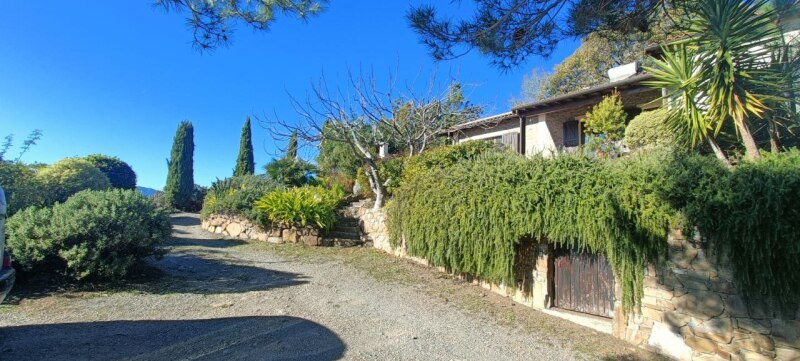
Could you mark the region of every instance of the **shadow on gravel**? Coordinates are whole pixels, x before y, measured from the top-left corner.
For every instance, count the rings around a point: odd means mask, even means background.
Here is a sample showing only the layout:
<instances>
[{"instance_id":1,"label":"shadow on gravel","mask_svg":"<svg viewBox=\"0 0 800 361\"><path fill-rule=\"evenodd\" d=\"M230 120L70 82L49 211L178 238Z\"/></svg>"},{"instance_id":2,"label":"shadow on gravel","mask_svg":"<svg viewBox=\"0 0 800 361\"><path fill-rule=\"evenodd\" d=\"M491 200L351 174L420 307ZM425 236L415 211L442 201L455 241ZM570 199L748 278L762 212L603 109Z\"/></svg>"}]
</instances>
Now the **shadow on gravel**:
<instances>
[{"instance_id":1,"label":"shadow on gravel","mask_svg":"<svg viewBox=\"0 0 800 361\"><path fill-rule=\"evenodd\" d=\"M193 216L171 216L171 222L173 225L184 226L197 226L201 225L201 221L198 216L193 215Z\"/></svg>"},{"instance_id":2,"label":"shadow on gravel","mask_svg":"<svg viewBox=\"0 0 800 361\"><path fill-rule=\"evenodd\" d=\"M164 246L172 247L179 246L195 246L199 247L222 248L234 247L246 244L248 243L242 240L228 239L200 239L188 237L181 237L180 234L186 234L186 232L180 232L173 229L173 235L170 241L166 242Z\"/></svg>"},{"instance_id":3,"label":"shadow on gravel","mask_svg":"<svg viewBox=\"0 0 800 361\"><path fill-rule=\"evenodd\" d=\"M16 360L117 360L121 359L154 360L198 359L205 360L334 360L342 357L347 347L343 340L326 327L306 319L286 316L270 316L266 317L246 317L199 320L127 321L94 322L7 327L0 329L0 359Z\"/></svg>"}]
</instances>

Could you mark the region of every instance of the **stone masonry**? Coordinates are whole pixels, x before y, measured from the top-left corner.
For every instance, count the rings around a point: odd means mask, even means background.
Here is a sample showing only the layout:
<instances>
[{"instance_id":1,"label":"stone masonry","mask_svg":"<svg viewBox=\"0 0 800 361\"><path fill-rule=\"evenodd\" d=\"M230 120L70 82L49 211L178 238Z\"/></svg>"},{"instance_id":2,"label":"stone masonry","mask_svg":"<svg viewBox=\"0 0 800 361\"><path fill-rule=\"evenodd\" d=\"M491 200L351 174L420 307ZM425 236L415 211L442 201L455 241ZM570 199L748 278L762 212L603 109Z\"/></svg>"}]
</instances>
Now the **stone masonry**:
<instances>
[{"instance_id":1,"label":"stone masonry","mask_svg":"<svg viewBox=\"0 0 800 361\"><path fill-rule=\"evenodd\" d=\"M669 258L663 267L650 266L645 270L644 293L641 311L625 314L621 304L621 288L616 281L616 301L613 322L613 334L635 345L681 360L800 360L800 307L784 310L771 309L762 301L745 299L735 285L730 265L714 256L707 254L699 240L689 240L676 230L669 237ZM518 283L513 287L489 282L467 275L459 275L464 279L522 304L535 308L549 308L551 301L552 274L548 273L553 249L547 245L523 240L520 246L520 260L515 268ZM388 253L427 265L427 260L409 256L402 244L395 248L390 244L383 210L375 210L369 205L352 210L360 219L365 236L373 241L373 246Z\"/></svg>"},{"instance_id":2,"label":"stone masonry","mask_svg":"<svg viewBox=\"0 0 800 361\"><path fill-rule=\"evenodd\" d=\"M302 243L306 245L315 246L322 245L323 240L319 230L311 227L275 227L265 230L240 216L213 214L203 219L201 226L204 230L215 233L243 239L257 240L267 242L279 244L284 243Z\"/></svg>"},{"instance_id":3,"label":"stone masonry","mask_svg":"<svg viewBox=\"0 0 800 361\"><path fill-rule=\"evenodd\" d=\"M800 309L796 305L788 310L779 310L769 307L761 300L748 300L737 290L730 265L722 258L707 254L700 240L686 238L679 232L674 232L669 238L670 251L667 265L663 267L650 267L646 268L641 312L630 315L624 315L620 304L615 306L614 335L637 345L683 360L800 360Z\"/></svg>"}]
</instances>

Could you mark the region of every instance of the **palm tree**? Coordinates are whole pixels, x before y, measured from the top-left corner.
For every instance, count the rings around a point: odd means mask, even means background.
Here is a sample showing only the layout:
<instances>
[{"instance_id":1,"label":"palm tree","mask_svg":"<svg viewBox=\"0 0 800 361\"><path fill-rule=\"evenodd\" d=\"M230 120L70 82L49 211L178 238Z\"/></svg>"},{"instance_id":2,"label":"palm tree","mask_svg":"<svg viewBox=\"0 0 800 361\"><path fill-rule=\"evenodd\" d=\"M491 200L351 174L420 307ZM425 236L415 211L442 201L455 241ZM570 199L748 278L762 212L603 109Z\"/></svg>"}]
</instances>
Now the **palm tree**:
<instances>
[{"instance_id":1,"label":"palm tree","mask_svg":"<svg viewBox=\"0 0 800 361\"><path fill-rule=\"evenodd\" d=\"M651 86L668 89L669 94L666 98L671 110L670 117L674 126L683 129L693 146L707 139L720 157L714 140L724 125L732 121L743 142L748 160L760 158L758 147L747 121L763 121L772 99L780 92L769 88L780 86L767 81L775 76L775 69L770 65L774 44L779 43L781 32L774 22L777 15L775 10L766 6L767 1L723 0L700 0L694 9L695 16L677 25L690 37L664 48L664 60L657 60L648 69L654 76Z\"/></svg>"}]
</instances>

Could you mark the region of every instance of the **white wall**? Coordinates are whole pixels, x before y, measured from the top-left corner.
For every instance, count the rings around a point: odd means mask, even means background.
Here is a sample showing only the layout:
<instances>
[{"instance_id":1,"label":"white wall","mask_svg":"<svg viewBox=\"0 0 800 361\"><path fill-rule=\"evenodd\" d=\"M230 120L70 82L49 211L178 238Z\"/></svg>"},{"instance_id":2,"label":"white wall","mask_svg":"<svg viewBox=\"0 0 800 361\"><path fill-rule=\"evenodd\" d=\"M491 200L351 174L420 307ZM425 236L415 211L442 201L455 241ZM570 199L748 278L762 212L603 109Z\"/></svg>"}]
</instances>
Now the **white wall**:
<instances>
[{"instance_id":1,"label":"white wall","mask_svg":"<svg viewBox=\"0 0 800 361\"><path fill-rule=\"evenodd\" d=\"M553 155L557 150L555 143L550 131L549 126L546 120L546 114L541 114L536 117L527 119L526 126L525 155L543 154L545 157Z\"/></svg>"}]
</instances>

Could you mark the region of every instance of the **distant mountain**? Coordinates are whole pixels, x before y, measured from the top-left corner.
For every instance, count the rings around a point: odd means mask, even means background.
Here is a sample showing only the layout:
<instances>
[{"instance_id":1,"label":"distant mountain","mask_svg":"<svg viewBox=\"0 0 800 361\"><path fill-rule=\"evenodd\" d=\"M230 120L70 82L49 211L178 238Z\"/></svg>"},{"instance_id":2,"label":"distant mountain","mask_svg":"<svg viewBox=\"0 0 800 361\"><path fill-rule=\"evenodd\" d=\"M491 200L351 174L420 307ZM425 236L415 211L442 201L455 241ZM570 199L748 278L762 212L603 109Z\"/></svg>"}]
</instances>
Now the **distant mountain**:
<instances>
[{"instance_id":1,"label":"distant mountain","mask_svg":"<svg viewBox=\"0 0 800 361\"><path fill-rule=\"evenodd\" d=\"M155 195L159 191L155 189L145 187L137 186L136 189L145 196L147 197L151 197Z\"/></svg>"}]
</instances>

